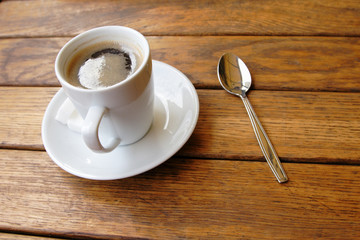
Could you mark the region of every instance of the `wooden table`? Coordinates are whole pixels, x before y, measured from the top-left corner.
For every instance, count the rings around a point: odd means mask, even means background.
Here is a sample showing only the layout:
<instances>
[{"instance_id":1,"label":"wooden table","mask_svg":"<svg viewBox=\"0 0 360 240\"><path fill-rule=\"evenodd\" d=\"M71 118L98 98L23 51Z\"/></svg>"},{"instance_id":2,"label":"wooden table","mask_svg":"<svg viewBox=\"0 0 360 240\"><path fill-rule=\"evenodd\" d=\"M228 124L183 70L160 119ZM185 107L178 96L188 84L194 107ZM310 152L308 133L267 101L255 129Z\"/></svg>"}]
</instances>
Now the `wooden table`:
<instances>
[{"instance_id":1,"label":"wooden table","mask_svg":"<svg viewBox=\"0 0 360 240\"><path fill-rule=\"evenodd\" d=\"M143 239L360 239L360 1L311 0L297 1L134 1L64 1L0 1L0 239L107 238ZM172 65L187 75L196 88L200 102L200 114L196 130L183 148L167 161L154 169L134 177L112 181L96 181L79 178L64 171L54 164L44 149L41 137L41 124L45 109L54 95L60 88L54 73L54 62L57 52L72 37L91 28L105 25L122 25L131 27L143 33L150 43L153 58ZM290 180L284 184L278 184L263 157L241 99L224 92L219 85L216 70L218 59L224 52L233 52L244 60L252 73L253 85L248 97L278 153Z\"/></svg>"}]
</instances>

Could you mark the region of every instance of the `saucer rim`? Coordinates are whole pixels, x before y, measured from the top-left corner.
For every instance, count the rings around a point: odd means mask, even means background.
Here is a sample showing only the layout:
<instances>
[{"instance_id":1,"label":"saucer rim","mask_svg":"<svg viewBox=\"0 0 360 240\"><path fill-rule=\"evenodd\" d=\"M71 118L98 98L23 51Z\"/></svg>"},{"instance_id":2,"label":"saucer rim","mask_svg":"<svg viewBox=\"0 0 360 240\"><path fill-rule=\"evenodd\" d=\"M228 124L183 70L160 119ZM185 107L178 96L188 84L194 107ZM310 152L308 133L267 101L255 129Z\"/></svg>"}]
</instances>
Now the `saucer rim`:
<instances>
[{"instance_id":1,"label":"saucer rim","mask_svg":"<svg viewBox=\"0 0 360 240\"><path fill-rule=\"evenodd\" d=\"M170 151L165 154L161 155L143 166L133 169L125 174L124 172L117 177L105 177L102 175L90 174L85 172L81 172L81 170L66 166L63 161L59 160L59 156L56 157L50 150L51 148L48 138L46 134L46 127L49 121L56 121L55 119L51 119L53 115L53 110L51 109L57 102L59 98L64 97L65 94L63 88L60 88L58 92L52 98L47 107L43 118L42 125L42 140L46 151L55 164L56 164L65 171L76 176L87 179L96 180L114 180L126 178L134 176L143 173L152 169L156 167L166 161L182 148L191 136L197 124L199 115L199 109L200 107L198 95L195 88L187 76L180 71L174 67L166 63L152 59L153 65L162 65L170 70L175 73L181 75L181 81L184 82L190 91L189 91L193 97L193 104L194 104L191 108L195 113L191 120L191 124L188 128L187 133L184 135L182 140L178 141L177 146ZM154 82L157 76L154 73ZM138 142L144 141L141 138ZM157 93L155 89L155 96L157 96ZM149 131L151 131L151 127Z\"/></svg>"}]
</instances>

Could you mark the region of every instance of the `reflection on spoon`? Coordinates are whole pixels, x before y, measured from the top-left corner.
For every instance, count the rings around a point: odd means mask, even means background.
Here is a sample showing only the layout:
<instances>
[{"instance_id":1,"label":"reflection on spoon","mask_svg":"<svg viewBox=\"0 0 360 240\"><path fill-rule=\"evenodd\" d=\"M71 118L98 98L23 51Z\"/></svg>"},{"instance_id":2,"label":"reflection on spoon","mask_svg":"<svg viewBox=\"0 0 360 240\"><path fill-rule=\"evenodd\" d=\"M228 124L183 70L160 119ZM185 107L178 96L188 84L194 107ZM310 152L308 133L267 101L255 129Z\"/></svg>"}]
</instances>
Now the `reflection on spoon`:
<instances>
[{"instance_id":1,"label":"reflection on spoon","mask_svg":"<svg viewBox=\"0 0 360 240\"><path fill-rule=\"evenodd\" d=\"M255 113L246 95L246 93L249 89L251 85L251 76L249 71L246 65L240 58L235 55L230 53L226 53L221 57L219 61L217 70L220 83L224 89L230 93L238 96L242 99L250 119L257 139L264 156L273 172L279 183L282 183L288 181L288 179L275 150L272 145L267 135Z\"/></svg>"}]
</instances>

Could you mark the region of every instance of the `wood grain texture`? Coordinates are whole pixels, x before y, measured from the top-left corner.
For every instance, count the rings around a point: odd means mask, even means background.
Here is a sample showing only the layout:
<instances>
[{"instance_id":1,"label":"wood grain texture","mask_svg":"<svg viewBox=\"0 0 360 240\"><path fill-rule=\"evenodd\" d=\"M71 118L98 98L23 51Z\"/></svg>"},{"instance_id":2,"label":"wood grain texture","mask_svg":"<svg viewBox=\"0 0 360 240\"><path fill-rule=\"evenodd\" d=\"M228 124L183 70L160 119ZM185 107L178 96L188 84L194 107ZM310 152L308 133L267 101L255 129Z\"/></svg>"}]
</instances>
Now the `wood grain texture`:
<instances>
[{"instance_id":1,"label":"wood grain texture","mask_svg":"<svg viewBox=\"0 0 360 240\"><path fill-rule=\"evenodd\" d=\"M257 114L279 155L284 161L295 162L323 162L360 164L360 114L358 110L360 105L360 95L356 93L325 93L269 91L258 91L250 92L249 98ZM241 100L221 90L205 90L199 89L198 93L200 101L200 114L197 126L192 136L183 149L178 152L178 156L208 158L231 159L264 160L252 129L251 124ZM53 96L59 88L25 87L0 87L0 148L31 149L43 150L41 135L41 123L45 109Z\"/></svg>"},{"instance_id":2,"label":"wood grain texture","mask_svg":"<svg viewBox=\"0 0 360 240\"><path fill-rule=\"evenodd\" d=\"M241 37L229 36L207 37L179 36L175 37L147 37L151 46L153 59L165 62L177 68L188 76L196 88L220 88L216 71L218 61L223 52L233 52L242 58L248 66L251 72L253 80L252 89L269 90L326 91L360 92L360 39L343 37L330 38L322 37ZM57 53L70 38L21 38L19 39L0 39L0 85L13 86L59 86L54 71L54 64Z\"/></svg>"},{"instance_id":3,"label":"wood grain texture","mask_svg":"<svg viewBox=\"0 0 360 240\"><path fill-rule=\"evenodd\" d=\"M360 199L360 167L317 164L301 164L289 163L283 164L292 180L279 186L265 162L252 162L217 160L206 160L173 158L153 170L135 177L114 181L95 181L78 178L63 171L52 162L45 152L33 151L0 150L0 188L3 192L0 196L0 230L20 231L41 235L50 234L54 236L75 238L80 237L107 238L130 237L152 239L315 239L356 239L360 234L360 208L358 203Z\"/></svg>"},{"instance_id":4,"label":"wood grain texture","mask_svg":"<svg viewBox=\"0 0 360 240\"><path fill-rule=\"evenodd\" d=\"M75 0L48 1L36 0L0 1L0 239L260 239L358 239L360 235L360 52L360 2L356 0L306 0L302 1L244 0L215 1L211 0L180 1L110 0L99 1ZM71 37L88 29L105 25L120 25L132 27L145 35L149 41L154 59L168 63L186 74L197 89L200 101L200 117L194 133L182 149L167 161L154 169L134 177L115 181L94 181L75 177L58 167L44 150L41 138L41 124L46 107L59 88L54 72L54 61L59 50ZM234 52L246 62L252 75L253 83L249 98L258 116L279 154L290 181L284 184L278 184L262 155L241 100L220 89L216 72L217 60L225 52Z\"/></svg>"},{"instance_id":5,"label":"wood grain texture","mask_svg":"<svg viewBox=\"0 0 360 240\"><path fill-rule=\"evenodd\" d=\"M123 25L137 29L147 35L275 35L323 35L360 36L360 31L358 27L360 23L360 7L357 1L348 0L344 1L327 0L283 1L271 1L267 0L255 1L248 0L244 1L233 0L229 1L148 1L140 0L114 1L108 0L99 2L79 1L46 1L35 0L22 2L14 1L3 1L0 5L0 18L1 26L0 37L47 36L71 36L93 27L105 25Z\"/></svg>"},{"instance_id":6,"label":"wood grain texture","mask_svg":"<svg viewBox=\"0 0 360 240\"><path fill-rule=\"evenodd\" d=\"M10 86L47 86L55 85L59 86L55 74L54 66L56 57L62 46L70 39L52 38L34 39L28 38L30 39L0 39L0 84Z\"/></svg>"},{"instance_id":7,"label":"wood grain texture","mask_svg":"<svg viewBox=\"0 0 360 240\"><path fill-rule=\"evenodd\" d=\"M13 240L17 239L28 240L50 240L55 238L47 237L33 236L17 234L7 233L1 233L0 231L0 240ZM57 237L56 239L58 239Z\"/></svg>"},{"instance_id":8,"label":"wood grain texture","mask_svg":"<svg viewBox=\"0 0 360 240\"><path fill-rule=\"evenodd\" d=\"M0 116L1 122L0 129L0 139L2 148L3 147L33 149L39 149L43 148L41 137L41 125L43 116L45 112L46 108L52 97L56 93L58 89L36 88L21 88L11 87L9 88L5 87L0 90Z\"/></svg>"},{"instance_id":9,"label":"wood grain texture","mask_svg":"<svg viewBox=\"0 0 360 240\"><path fill-rule=\"evenodd\" d=\"M262 124L280 157L286 161L336 162L359 163L360 157L359 145L360 133L360 113L358 109L360 105L360 94L325 93L279 92L269 91L252 91L248 96ZM181 154L189 156L196 152L198 157L242 159L263 159L260 149L256 140L248 117L242 102L239 98L230 95L224 91L217 90L207 91L198 91L200 100L200 115L197 127L193 136L182 151Z\"/></svg>"}]
</instances>

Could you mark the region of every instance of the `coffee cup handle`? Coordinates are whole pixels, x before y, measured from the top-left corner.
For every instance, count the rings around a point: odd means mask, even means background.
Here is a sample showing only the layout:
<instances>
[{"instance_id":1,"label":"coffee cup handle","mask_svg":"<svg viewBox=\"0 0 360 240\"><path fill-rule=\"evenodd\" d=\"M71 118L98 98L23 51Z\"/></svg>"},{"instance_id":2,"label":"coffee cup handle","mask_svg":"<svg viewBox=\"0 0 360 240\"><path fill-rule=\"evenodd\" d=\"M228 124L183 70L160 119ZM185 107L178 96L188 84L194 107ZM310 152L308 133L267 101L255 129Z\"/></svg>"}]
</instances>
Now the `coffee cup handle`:
<instances>
[{"instance_id":1,"label":"coffee cup handle","mask_svg":"<svg viewBox=\"0 0 360 240\"><path fill-rule=\"evenodd\" d=\"M100 123L103 117L107 110L107 108L98 106L92 106L89 110L84 121L84 123L81 129L81 131L82 137L85 143L89 148L95 152L104 153L109 152L115 149L120 143L120 139L118 138L111 138L105 147L100 141L99 134L99 129Z\"/></svg>"}]
</instances>

